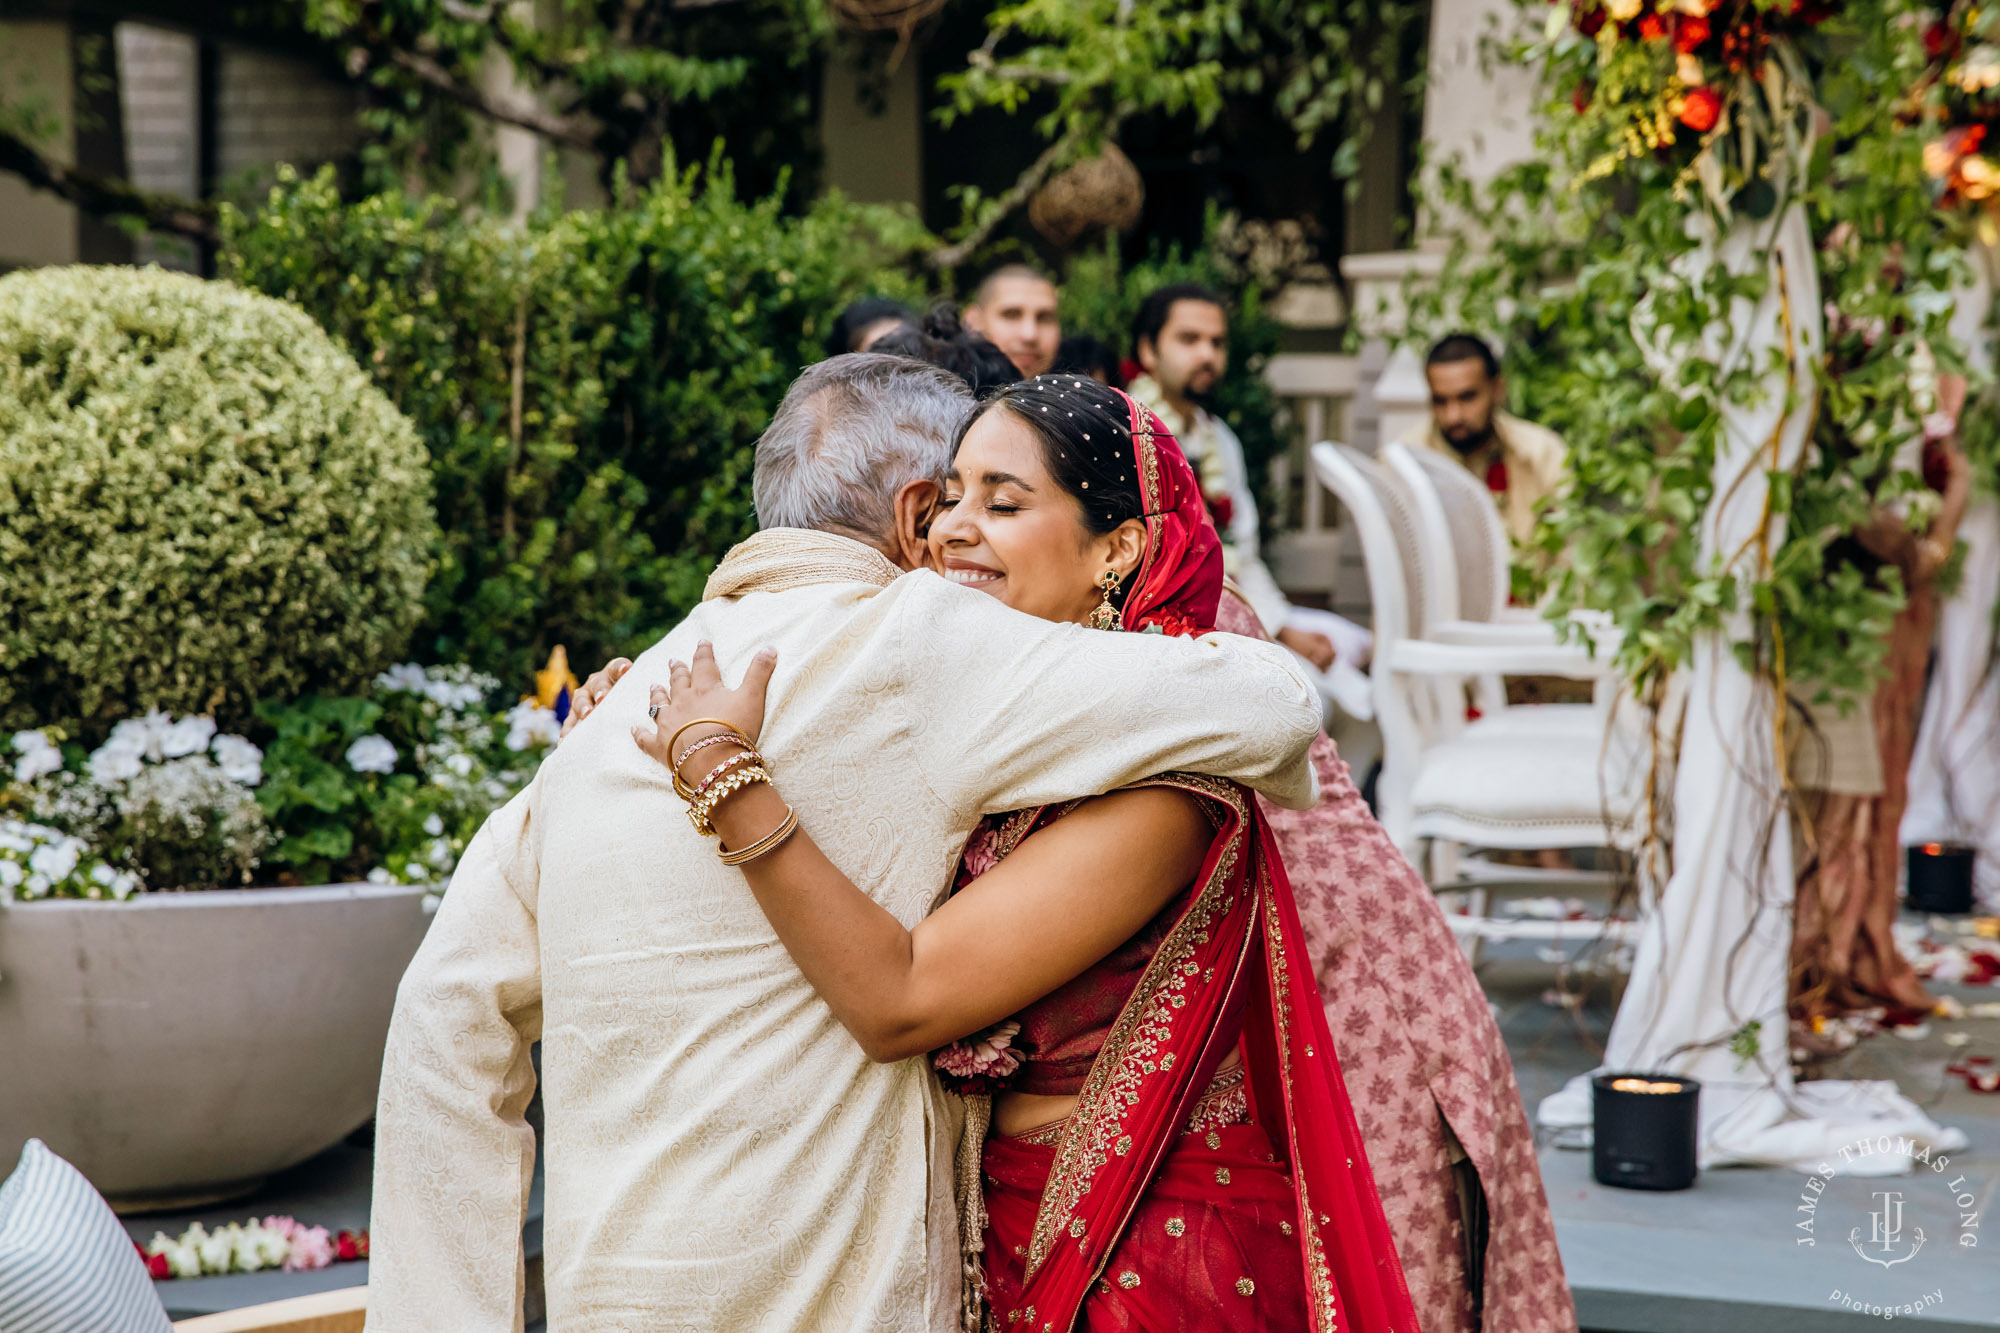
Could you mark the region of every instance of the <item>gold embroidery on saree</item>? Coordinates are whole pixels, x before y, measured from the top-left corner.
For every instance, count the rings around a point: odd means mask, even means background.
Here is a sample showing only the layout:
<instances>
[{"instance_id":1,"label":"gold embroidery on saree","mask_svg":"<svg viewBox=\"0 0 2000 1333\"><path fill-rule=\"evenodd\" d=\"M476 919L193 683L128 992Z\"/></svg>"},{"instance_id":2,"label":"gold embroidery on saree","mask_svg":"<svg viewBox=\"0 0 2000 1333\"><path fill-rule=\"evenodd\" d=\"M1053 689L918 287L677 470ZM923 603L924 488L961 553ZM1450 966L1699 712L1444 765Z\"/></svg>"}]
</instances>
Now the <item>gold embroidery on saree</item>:
<instances>
[{"instance_id":1,"label":"gold embroidery on saree","mask_svg":"<svg viewBox=\"0 0 2000 1333\"><path fill-rule=\"evenodd\" d=\"M1244 796L1233 784L1200 775L1170 774L1136 784L1174 786L1225 804L1235 815L1235 830L1211 873L1142 974L1139 983L1107 1035L1069 1118L1041 1201L1023 1279L1031 1281L1053 1249L1067 1221L1101 1169L1111 1160L1127 1112L1140 1101L1140 1089L1186 1002L1182 992L1189 983L1191 956L1230 894L1225 891L1240 860L1251 822ZM1108 1260L1117 1237L1100 1235L1100 1264ZM1253 932L1246 930L1237 966L1246 955Z\"/></svg>"},{"instance_id":2,"label":"gold embroidery on saree","mask_svg":"<svg viewBox=\"0 0 2000 1333\"><path fill-rule=\"evenodd\" d=\"M1294 1145L1290 1145L1293 1178L1305 1226L1303 1245L1316 1330L1329 1333L1336 1327L1337 1313L1335 1289L1326 1255L1323 1225L1316 1225L1305 1177ZM1272 976L1270 990L1277 1017L1277 1050L1280 1075L1285 1090L1287 1126L1293 1123L1291 1108L1297 1101L1292 1068L1290 1043L1291 1015L1285 980L1288 968L1280 907L1273 893L1263 894L1265 932L1271 960ZM1269 877L1269 866L1261 866L1262 877Z\"/></svg>"}]
</instances>

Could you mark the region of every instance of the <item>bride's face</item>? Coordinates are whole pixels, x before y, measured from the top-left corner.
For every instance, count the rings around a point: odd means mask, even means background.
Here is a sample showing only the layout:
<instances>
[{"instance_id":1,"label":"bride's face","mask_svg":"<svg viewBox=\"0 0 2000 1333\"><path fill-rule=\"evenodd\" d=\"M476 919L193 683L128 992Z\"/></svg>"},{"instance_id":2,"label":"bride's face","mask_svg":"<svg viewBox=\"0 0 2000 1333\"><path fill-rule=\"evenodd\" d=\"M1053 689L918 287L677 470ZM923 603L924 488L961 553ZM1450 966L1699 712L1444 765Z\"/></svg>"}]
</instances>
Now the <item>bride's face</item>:
<instances>
[{"instance_id":1,"label":"bride's face","mask_svg":"<svg viewBox=\"0 0 2000 1333\"><path fill-rule=\"evenodd\" d=\"M1137 559L1125 559L1118 533L1097 536L1086 527L1080 505L1047 470L1038 436L1010 410L998 407L983 413L966 434L947 479L941 509L929 530L930 555L947 579L991 594L1013 608L1049 620L1083 623L1102 598L1096 581L1108 567L1124 574Z\"/></svg>"}]
</instances>

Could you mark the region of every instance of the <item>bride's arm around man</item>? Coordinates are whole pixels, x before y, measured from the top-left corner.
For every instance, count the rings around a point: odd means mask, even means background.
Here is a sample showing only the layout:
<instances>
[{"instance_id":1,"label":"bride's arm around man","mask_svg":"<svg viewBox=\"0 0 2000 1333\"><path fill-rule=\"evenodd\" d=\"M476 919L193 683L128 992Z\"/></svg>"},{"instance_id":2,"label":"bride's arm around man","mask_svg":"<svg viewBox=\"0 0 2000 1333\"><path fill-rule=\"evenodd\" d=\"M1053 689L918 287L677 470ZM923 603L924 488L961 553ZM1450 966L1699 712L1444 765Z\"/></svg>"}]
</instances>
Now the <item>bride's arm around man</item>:
<instances>
[{"instance_id":1,"label":"bride's arm around man","mask_svg":"<svg viewBox=\"0 0 2000 1333\"><path fill-rule=\"evenodd\" d=\"M701 606L653 648L472 843L400 991L385 1062L378 1119L369 1328L384 1333L518 1328L525 1274L520 1238L536 1144L523 1116L536 1084L528 1047L542 1040L546 1167L545 1273L550 1325L759 1330L865 1327L940 1333L957 1325L958 1247L951 1189L953 1112L921 1060L873 1064L798 973L741 878L691 826L669 780L630 740L668 663L710 640L732 679L761 645L779 650L761 751L776 765L825 854L907 925L936 907L960 848L982 815L1106 791L1168 769L1235 778L1295 808L1314 796L1307 749L1319 729L1319 698L1282 649L1239 638L1111 634L1040 620L923 571L915 531L949 465L953 436L972 403L952 377L899 357L838 357L803 374L758 445L754 491L764 530L722 562Z\"/></svg>"}]
</instances>

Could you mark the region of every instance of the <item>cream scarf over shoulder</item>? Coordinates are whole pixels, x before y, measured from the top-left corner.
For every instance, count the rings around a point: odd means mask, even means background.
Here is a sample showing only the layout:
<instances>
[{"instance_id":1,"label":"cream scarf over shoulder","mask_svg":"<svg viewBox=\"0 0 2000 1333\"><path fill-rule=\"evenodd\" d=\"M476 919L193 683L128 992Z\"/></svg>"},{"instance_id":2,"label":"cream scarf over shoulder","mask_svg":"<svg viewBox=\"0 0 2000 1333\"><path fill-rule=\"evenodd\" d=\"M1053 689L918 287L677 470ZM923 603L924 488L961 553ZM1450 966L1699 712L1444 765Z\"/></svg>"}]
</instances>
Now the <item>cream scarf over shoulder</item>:
<instances>
[{"instance_id":1,"label":"cream scarf over shoulder","mask_svg":"<svg viewBox=\"0 0 2000 1333\"><path fill-rule=\"evenodd\" d=\"M772 528L758 532L729 551L707 581L703 600L737 597L752 592L777 592L807 586L850 581L886 587L904 572L879 551L857 540L824 532L792 528Z\"/></svg>"}]
</instances>

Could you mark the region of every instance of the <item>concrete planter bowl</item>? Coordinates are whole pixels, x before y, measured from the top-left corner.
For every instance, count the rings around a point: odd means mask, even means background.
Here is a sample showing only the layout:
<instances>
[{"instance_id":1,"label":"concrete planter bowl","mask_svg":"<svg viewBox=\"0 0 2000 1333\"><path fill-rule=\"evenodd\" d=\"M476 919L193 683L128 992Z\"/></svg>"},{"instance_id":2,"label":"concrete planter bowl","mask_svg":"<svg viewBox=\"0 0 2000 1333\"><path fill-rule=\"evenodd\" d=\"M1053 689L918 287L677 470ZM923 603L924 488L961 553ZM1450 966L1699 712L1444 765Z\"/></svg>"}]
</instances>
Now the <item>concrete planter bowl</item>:
<instances>
[{"instance_id":1,"label":"concrete planter bowl","mask_svg":"<svg viewBox=\"0 0 2000 1333\"><path fill-rule=\"evenodd\" d=\"M429 925L424 889L404 886L335 886L138 895L122 903L74 901L0 902L0 1176L5 1174L29 1137L38 1137L79 1168L122 1211L190 1206L250 1192L270 1173L307 1160L361 1126L372 1113L397 985Z\"/></svg>"}]
</instances>

